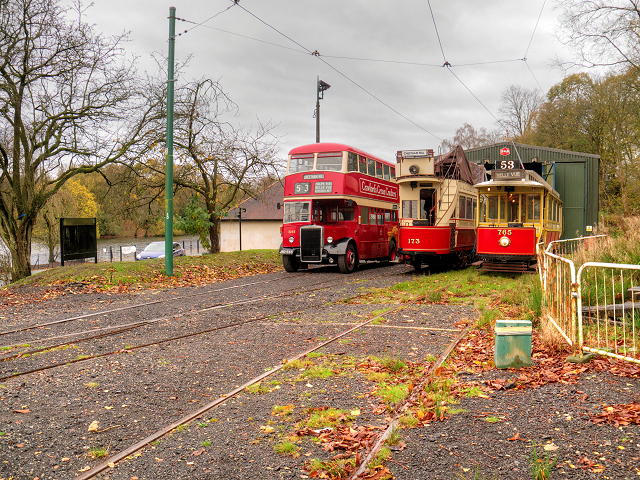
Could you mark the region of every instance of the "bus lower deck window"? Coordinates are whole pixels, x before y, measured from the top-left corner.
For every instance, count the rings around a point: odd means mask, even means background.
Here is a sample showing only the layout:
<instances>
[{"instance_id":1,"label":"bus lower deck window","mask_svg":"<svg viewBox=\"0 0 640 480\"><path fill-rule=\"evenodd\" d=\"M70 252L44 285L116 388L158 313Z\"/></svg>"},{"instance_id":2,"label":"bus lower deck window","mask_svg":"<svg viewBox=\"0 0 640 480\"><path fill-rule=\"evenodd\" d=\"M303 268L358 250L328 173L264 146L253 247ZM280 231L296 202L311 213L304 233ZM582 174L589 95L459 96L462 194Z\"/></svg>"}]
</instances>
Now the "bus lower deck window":
<instances>
[{"instance_id":1,"label":"bus lower deck window","mask_svg":"<svg viewBox=\"0 0 640 480\"><path fill-rule=\"evenodd\" d=\"M360 210L360 223L364 225L368 224L369 222L369 218L368 207L361 207Z\"/></svg>"}]
</instances>

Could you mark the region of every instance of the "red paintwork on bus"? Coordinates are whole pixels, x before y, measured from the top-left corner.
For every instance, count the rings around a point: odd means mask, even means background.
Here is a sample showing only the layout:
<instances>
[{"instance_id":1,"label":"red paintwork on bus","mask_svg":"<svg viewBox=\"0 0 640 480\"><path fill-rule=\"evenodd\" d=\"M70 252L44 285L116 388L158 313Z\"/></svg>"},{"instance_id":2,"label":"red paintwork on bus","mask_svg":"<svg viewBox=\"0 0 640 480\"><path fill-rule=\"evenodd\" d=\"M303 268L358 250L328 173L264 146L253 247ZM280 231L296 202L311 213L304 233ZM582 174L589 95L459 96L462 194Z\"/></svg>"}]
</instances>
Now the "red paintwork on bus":
<instances>
[{"instance_id":1,"label":"red paintwork on bus","mask_svg":"<svg viewBox=\"0 0 640 480\"><path fill-rule=\"evenodd\" d=\"M285 177L284 202L305 201L315 202L320 200L326 206L337 202L344 206L347 201L351 201L354 212L354 220L333 222L320 222L316 221L287 223L283 224L282 230L283 248L296 248L300 247L299 228L305 225L322 225L324 229L324 240L331 236L335 240L352 237L356 244L358 256L361 260L388 257L391 239L398 237L398 220L371 225L359 223L360 208L363 199L383 202L380 208L369 207L369 213L374 211L384 217L385 211L393 212L393 206L399 203L398 186L393 182L356 172L345 173L325 170L313 170L290 174ZM317 143L294 148L288 153L292 155L349 151L395 168L395 163L391 163L375 157L361 150L343 144L327 143ZM314 193L316 182L332 182L331 191L323 193ZM295 194L295 183L310 183L309 193ZM289 242L289 237L293 237L293 241Z\"/></svg>"},{"instance_id":2,"label":"red paintwork on bus","mask_svg":"<svg viewBox=\"0 0 640 480\"><path fill-rule=\"evenodd\" d=\"M531 256L535 256L536 230L534 227L514 227L510 228L484 227L479 227L477 233L477 253L479 256L486 255L514 255L523 256L527 255ZM504 247L499 244L499 240L503 237L510 238L510 245Z\"/></svg>"},{"instance_id":3,"label":"red paintwork on bus","mask_svg":"<svg viewBox=\"0 0 640 480\"><path fill-rule=\"evenodd\" d=\"M388 181L356 172L343 173L332 171L315 171L310 171L291 174L285 177L285 186L284 193L286 201L296 197L307 198L320 198L324 196L334 196L338 195L348 197L357 197L399 204L399 197L398 186ZM315 182L328 182L332 181L332 191L327 193L314 193ZM310 183L310 192L303 194L294 194L294 185L301 182ZM322 174L323 178L303 178L306 177L315 177Z\"/></svg>"}]
</instances>

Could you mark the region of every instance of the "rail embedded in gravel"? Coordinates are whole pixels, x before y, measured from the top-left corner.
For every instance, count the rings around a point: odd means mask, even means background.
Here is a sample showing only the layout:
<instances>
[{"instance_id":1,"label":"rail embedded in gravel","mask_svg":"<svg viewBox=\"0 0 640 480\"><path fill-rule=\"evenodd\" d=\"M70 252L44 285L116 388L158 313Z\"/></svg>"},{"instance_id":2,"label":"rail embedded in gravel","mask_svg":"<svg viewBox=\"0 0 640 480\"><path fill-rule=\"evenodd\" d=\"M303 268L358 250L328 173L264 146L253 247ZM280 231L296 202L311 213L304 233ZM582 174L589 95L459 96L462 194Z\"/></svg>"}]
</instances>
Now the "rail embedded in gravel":
<instances>
[{"instance_id":1,"label":"rail embedded in gravel","mask_svg":"<svg viewBox=\"0 0 640 480\"><path fill-rule=\"evenodd\" d=\"M416 303L425 299L424 296L403 304L398 307L380 314L371 316L366 320L299 354L274 367L268 371L254 378L246 383L223 395L197 410L192 412L173 423L157 431L124 450L108 458L108 460L77 477L73 480L87 480L94 477L108 468L140 450L144 448L149 444L166 435L176 428L189 422L199 417L208 411L240 393L246 388L280 371L286 363L292 362L305 356L330 344L356 330L371 323L377 319L403 309L412 304Z\"/></svg>"},{"instance_id":2,"label":"rail embedded in gravel","mask_svg":"<svg viewBox=\"0 0 640 480\"><path fill-rule=\"evenodd\" d=\"M264 295L256 298L239 300L225 304L218 304L195 311L186 312L144 321L92 330L92 332L121 327L119 330L112 330L108 332L67 342L60 343L0 358L0 362L6 361L46 350L51 349L113 335L166 320L173 320L184 317L203 313L208 311L273 299L333 288L335 284L323 287L296 291L267 296ZM271 315L246 320L183 335L171 337L99 354L48 365L42 367L21 372L17 372L10 375L0 376L0 381L11 379L22 376L85 361L104 357L153 345L175 341L224 329L243 325L263 320ZM397 273L382 275L367 280L374 280L396 275ZM333 279L321 282L317 282L308 286L322 285L333 281ZM49 337L41 341L50 340L57 337ZM38 340L30 340L30 344L38 342ZM278 314L292 313L289 310ZM343 284L351 283L347 281ZM258 284L264 282L254 282Z\"/></svg>"}]
</instances>

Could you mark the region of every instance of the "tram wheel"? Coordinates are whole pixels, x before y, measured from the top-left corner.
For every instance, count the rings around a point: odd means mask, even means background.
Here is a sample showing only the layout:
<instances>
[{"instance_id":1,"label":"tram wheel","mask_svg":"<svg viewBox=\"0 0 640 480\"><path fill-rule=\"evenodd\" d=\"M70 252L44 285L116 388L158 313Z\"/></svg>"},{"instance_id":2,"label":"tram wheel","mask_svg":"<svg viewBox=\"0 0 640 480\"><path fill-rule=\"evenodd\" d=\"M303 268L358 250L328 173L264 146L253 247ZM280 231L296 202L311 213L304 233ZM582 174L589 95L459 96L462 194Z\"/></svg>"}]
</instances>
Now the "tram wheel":
<instances>
[{"instance_id":1,"label":"tram wheel","mask_svg":"<svg viewBox=\"0 0 640 480\"><path fill-rule=\"evenodd\" d=\"M352 273L355 269L358 263L358 259L356 249L351 243L347 248L346 253L343 255L338 256L338 263L339 269L341 273L346 274Z\"/></svg>"},{"instance_id":2,"label":"tram wheel","mask_svg":"<svg viewBox=\"0 0 640 480\"><path fill-rule=\"evenodd\" d=\"M283 258L283 263L284 269L288 272L296 272L300 267L300 261L293 255L283 255L282 260Z\"/></svg>"},{"instance_id":3,"label":"tram wheel","mask_svg":"<svg viewBox=\"0 0 640 480\"><path fill-rule=\"evenodd\" d=\"M389 250L389 254L388 261L391 262L395 261L397 258L397 250L395 241L391 241L390 243Z\"/></svg>"}]
</instances>

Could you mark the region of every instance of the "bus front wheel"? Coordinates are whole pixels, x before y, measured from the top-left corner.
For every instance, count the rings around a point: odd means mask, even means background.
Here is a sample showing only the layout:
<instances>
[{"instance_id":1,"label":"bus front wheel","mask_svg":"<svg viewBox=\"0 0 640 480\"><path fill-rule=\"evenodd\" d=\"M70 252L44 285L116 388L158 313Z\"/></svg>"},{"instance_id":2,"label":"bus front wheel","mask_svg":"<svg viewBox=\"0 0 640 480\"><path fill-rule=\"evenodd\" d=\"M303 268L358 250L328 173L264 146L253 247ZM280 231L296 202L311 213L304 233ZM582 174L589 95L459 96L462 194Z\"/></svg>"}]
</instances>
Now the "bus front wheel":
<instances>
[{"instance_id":1,"label":"bus front wheel","mask_svg":"<svg viewBox=\"0 0 640 480\"><path fill-rule=\"evenodd\" d=\"M283 258L283 263L284 269L288 272L296 272L300 267L300 261L293 255L283 255L282 260Z\"/></svg>"},{"instance_id":2,"label":"bus front wheel","mask_svg":"<svg viewBox=\"0 0 640 480\"><path fill-rule=\"evenodd\" d=\"M338 263L339 269L341 273L346 274L352 273L355 269L358 263L358 259L356 249L351 243L347 248L345 254L338 257Z\"/></svg>"}]
</instances>

